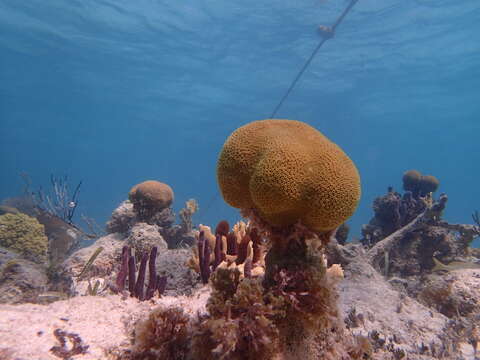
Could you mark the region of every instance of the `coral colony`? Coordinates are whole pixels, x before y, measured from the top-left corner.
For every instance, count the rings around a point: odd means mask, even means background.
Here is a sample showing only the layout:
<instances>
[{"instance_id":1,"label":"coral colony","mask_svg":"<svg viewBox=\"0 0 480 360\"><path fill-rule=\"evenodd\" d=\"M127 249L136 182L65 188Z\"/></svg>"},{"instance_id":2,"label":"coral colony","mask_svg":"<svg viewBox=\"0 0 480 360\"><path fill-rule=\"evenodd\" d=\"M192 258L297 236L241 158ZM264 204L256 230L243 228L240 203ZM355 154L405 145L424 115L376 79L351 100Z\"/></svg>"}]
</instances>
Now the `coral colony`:
<instances>
[{"instance_id":1,"label":"coral colony","mask_svg":"<svg viewBox=\"0 0 480 360\"><path fill-rule=\"evenodd\" d=\"M458 351L459 343L467 341L476 351L480 340L478 324L478 301L464 288L459 295L452 290L456 277L442 277L438 274L457 269L479 269L480 250L469 247L474 238L480 236L480 215L476 211L472 217L475 225L449 223L441 218L448 199L444 193L435 199L432 194L439 188L439 180L411 169L403 174L403 195L390 187L385 195L376 198L373 205L374 217L362 229L362 238L359 243L347 243L348 227L345 222L354 213L361 195L360 177L354 163L339 147L314 128L299 121L270 119L250 123L234 131L224 143L217 164L217 179L222 196L228 204L238 209L245 219L233 225L222 219L214 229L204 225L193 228L192 217L199 207L192 198L180 213L181 225L174 225L175 216L171 207L174 197L173 190L166 184L151 180L136 185L130 190L129 198L116 209L107 225L108 242L94 244L89 259L83 258L75 279L69 278L72 267L57 275L69 290L72 281L77 284L88 281L87 295L105 295L109 291L145 301L163 295L168 278L157 273L156 263L157 253L162 251L162 260L172 254L181 254L172 270L164 272L173 280L169 290L180 286L173 276L183 268L190 278L184 285L189 291L200 282L204 285L194 297L188 298L189 312L175 305L157 307L135 323L131 347L115 349L114 358L118 360L184 360L189 359L272 360L358 360L386 354L382 359L405 359L408 354L428 354L435 358L447 358ZM361 288L374 284L398 295L395 312L400 313L410 304L403 301L407 293L412 303L418 300L432 317L445 316L449 321L435 336L442 341L417 344L404 344L385 328L366 330L366 314L351 307L345 320L338 306L339 300L337 285L344 277L342 265L348 269L347 289L358 279ZM10 207L3 206L0 218L0 245L34 261L45 263L50 249L43 227L38 221ZM59 329L53 329L59 344L49 350L55 357L67 359L90 351L78 334ZM13 258L0 270L9 277L15 265L20 277L25 273ZM107 274L101 291L99 279L92 288L90 279ZM351 293L355 307L361 300L361 293ZM406 284L398 294L392 288L396 284ZM177 248L186 243L193 244L189 250ZM367 331L364 335L351 329L362 327ZM370 324L385 322L385 318L378 321L368 318ZM199 275L193 272L182 267L184 263ZM156 305L155 299L144 305ZM373 301L368 293L366 302Z\"/></svg>"},{"instance_id":2,"label":"coral colony","mask_svg":"<svg viewBox=\"0 0 480 360\"><path fill-rule=\"evenodd\" d=\"M203 283L210 283L212 290L207 306L207 313L196 320L189 319L179 310L157 310L137 328L133 358L174 359L194 358L207 359L274 359L281 355L287 359L361 359L363 354L354 338L346 333L337 308L337 296L335 285L344 275L339 265L326 266L325 248L336 228L352 215L360 199L360 179L354 164L342 150L319 132L305 123L287 120L265 120L251 123L236 130L227 140L220 155L217 168L217 176L221 192L227 203L241 210L248 222L239 222L231 229L226 221L220 222L213 234L208 226L200 226L195 250L189 265L198 271ZM166 327L166 319L177 322Z\"/></svg>"}]
</instances>

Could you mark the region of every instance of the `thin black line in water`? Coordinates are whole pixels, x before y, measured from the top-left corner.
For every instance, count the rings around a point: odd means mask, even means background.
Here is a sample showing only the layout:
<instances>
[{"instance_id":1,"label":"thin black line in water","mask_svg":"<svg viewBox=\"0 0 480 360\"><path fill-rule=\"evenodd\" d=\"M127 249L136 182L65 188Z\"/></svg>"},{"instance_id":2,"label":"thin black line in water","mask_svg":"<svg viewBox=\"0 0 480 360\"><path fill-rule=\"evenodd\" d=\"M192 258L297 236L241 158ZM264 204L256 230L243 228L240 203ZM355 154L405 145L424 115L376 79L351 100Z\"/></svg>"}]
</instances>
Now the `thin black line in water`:
<instances>
[{"instance_id":1,"label":"thin black line in water","mask_svg":"<svg viewBox=\"0 0 480 360\"><path fill-rule=\"evenodd\" d=\"M300 70L279 102L271 114L270 118L275 118L276 114L285 101L288 97L294 88L296 84L310 64L311 62L325 42L334 36L335 29L339 26L342 21L358 0L352 0L339 17L331 28L325 27L323 31L323 37L303 66Z\"/></svg>"},{"instance_id":2,"label":"thin black line in water","mask_svg":"<svg viewBox=\"0 0 480 360\"><path fill-rule=\"evenodd\" d=\"M282 98L275 108L270 117L273 118L290 94L298 81L310 64L311 62L325 42L334 36L335 29L338 27L348 13L352 8L359 0L351 0L349 4L331 27L323 27L322 34L323 37L303 66L297 74ZM208 214L213 204L217 201L220 195L217 192L211 199L208 204L205 210L205 215L209 215Z\"/></svg>"}]
</instances>

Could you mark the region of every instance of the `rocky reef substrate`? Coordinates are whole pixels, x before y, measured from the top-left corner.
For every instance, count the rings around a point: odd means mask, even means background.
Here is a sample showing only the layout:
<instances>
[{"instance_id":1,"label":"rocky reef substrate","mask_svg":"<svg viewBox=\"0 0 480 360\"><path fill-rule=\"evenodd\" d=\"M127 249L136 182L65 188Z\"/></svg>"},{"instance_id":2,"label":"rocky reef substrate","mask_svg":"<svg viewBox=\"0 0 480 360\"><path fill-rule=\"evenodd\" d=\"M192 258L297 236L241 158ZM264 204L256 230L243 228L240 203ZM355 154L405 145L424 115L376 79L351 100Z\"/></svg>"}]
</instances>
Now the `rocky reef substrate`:
<instances>
[{"instance_id":1,"label":"rocky reef substrate","mask_svg":"<svg viewBox=\"0 0 480 360\"><path fill-rule=\"evenodd\" d=\"M88 247L77 250L57 267L54 276L38 278L38 266L6 250L0 250L0 265L4 270L1 284L7 304L0 305L0 359L13 360L42 359L106 359L117 360L150 359L184 359L193 336L208 343L200 345L209 349L208 359L241 359L235 349L226 347L230 344L245 346L250 353L259 353L258 359L295 359L303 348L269 357L257 349L247 348L253 344L269 348L269 338L298 344L300 339L288 339L298 324L278 321L278 309L286 309L303 321L315 323L321 342L313 336L316 353L323 353L326 360L336 345L345 354L342 359L414 360L429 359L477 360L480 337L480 283L479 252L469 246L474 237L480 234L480 224L450 224L441 218L449 197L443 194L435 200L431 193L412 187L413 191L400 194L391 189L374 201L374 217L363 229L361 242L345 243L348 230L344 225L339 236L321 240L322 251L319 257L303 254L305 240L284 243L296 251L300 261L291 263L289 258L282 260L286 271L276 274L272 271L276 253L270 249L266 259L261 233L251 230L249 224L239 223L232 228L219 225L213 234L208 227L194 228L190 218L196 204L187 205L181 225L174 225L170 207L155 208L150 202L123 202L113 213L107 227L107 234ZM134 288L121 286L129 275L148 286L151 277L166 277L166 286L160 294L145 300ZM269 334L243 334L243 339L229 339L228 334L247 329L249 320ZM328 298L324 309L308 301L314 299L308 292L314 290ZM302 277L324 281L322 288L310 283L302 293ZM241 303L255 299L248 291L265 291L261 302ZM31 290L20 278L39 285ZM125 264L127 250L131 253L129 267ZM149 206L139 217L138 206ZM151 266L145 253L156 259ZM291 349L291 344L279 344L280 348ZM232 292L221 302L222 292ZM29 301L24 299L35 299L35 303L11 304ZM209 330L200 335L191 329ZM291 301L292 308L286 308L283 302ZM144 351L148 343L157 348ZM320 322L312 314L324 316ZM215 337L223 337L216 346ZM311 262L304 266L299 263L305 260ZM286 250L279 247L275 251L279 253ZM35 292L35 297L29 296L29 290ZM246 279L246 286L238 285Z\"/></svg>"},{"instance_id":2,"label":"rocky reef substrate","mask_svg":"<svg viewBox=\"0 0 480 360\"><path fill-rule=\"evenodd\" d=\"M58 328L67 334L76 334L85 348L83 353L63 358L80 359L116 359L131 347L132 332L137 321L148 316L151 311L158 306L167 307L181 307L188 316L197 317L204 313L207 300L211 290L207 285L198 289L190 296L165 296L146 302L129 297L122 297L118 295L98 296L80 296L46 305L27 304L17 305L0 305L0 351L11 356L4 359L60 359L52 350L60 345L59 339L54 334ZM435 310L400 292L369 265L360 258L345 267L345 278L339 285L341 313L350 332L362 336L373 344L372 351L368 358L378 359L474 359L473 348L467 337L456 339L452 334L458 324L453 320ZM480 271L466 270L458 270L451 273L456 279L456 287L468 289L473 298L480 299ZM69 341L66 346L67 351L73 349L73 345Z\"/></svg>"}]
</instances>

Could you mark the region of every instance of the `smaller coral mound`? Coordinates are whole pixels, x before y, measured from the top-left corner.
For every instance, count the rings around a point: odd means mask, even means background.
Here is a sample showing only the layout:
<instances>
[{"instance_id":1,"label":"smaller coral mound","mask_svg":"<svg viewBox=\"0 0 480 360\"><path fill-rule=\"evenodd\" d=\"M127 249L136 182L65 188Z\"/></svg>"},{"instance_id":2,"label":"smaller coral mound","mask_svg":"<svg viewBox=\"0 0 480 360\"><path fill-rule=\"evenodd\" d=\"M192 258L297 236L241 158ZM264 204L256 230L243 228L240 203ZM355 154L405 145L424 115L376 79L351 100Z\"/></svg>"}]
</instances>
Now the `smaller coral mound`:
<instances>
[{"instance_id":1,"label":"smaller coral mound","mask_svg":"<svg viewBox=\"0 0 480 360\"><path fill-rule=\"evenodd\" d=\"M405 191L410 191L413 195L414 198L423 197L430 193L435 192L438 188L439 184L439 180L435 177L431 175L421 175L420 171L414 170L409 170L404 173L403 178L403 187Z\"/></svg>"},{"instance_id":2,"label":"smaller coral mound","mask_svg":"<svg viewBox=\"0 0 480 360\"><path fill-rule=\"evenodd\" d=\"M403 188L405 191L409 191L413 192L417 189L421 179L421 174L419 171L415 170L409 170L404 173L403 178Z\"/></svg>"},{"instance_id":3,"label":"smaller coral mound","mask_svg":"<svg viewBox=\"0 0 480 360\"><path fill-rule=\"evenodd\" d=\"M7 248L20 254L27 259L39 263L44 263L47 259L48 239L45 234L43 225L39 223L36 219L21 213L14 214L8 213L0 216L0 246Z\"/></svg>"},{"instance_id":4,"label":"smaller coral mound","mask_svg":"<svg viewBox=\"0 0 480 360\"><path fill-rule=\"evenodd\" d=\"M134 209L140 219L148 219L156 213L168 207L173 203L174 195L172 188L167 184L152 180L149 180L136 185L129 191L129 200L133 203Z\"/></svg>"},{"instance_id":5,"label":"smaller coral mound","mask_svg":"<svg viewBox=\"0 0 480 360\"><path fill-rule=\"evenodd\" d=\"M181 222L179 225L175 223L175 214L171 206L174 198L173 191L168 185L155 181L146 181L133 187L129 193L129 200L124 201L114 210L110 219L106 225L106 229L107 233L119 233L125 236L129 236L136 231L138 224L142 227L152 226L157 227L156 231L167 243L170 248L178 248L184 245L191 245L195 239L195 234L194 225L192 219L193 214L198 211L198 202L194 199L189 199L186 203L185 208L180 210L179 214Z\"/></svg>"},{"instance_id":6,"label":"smaller coral mound","mask_svg":"<svg viewBox=\"0 0 480 360\"><path fill-rule=\"evenodd\" d=\"M435 177L431 175L425 175L427 176L422 176L422 178L420 182L420 194L424 196L428 194L428 193L432 193L436 191L438 189L439 185L439 180Z\"/></svg>"}]
</instances>

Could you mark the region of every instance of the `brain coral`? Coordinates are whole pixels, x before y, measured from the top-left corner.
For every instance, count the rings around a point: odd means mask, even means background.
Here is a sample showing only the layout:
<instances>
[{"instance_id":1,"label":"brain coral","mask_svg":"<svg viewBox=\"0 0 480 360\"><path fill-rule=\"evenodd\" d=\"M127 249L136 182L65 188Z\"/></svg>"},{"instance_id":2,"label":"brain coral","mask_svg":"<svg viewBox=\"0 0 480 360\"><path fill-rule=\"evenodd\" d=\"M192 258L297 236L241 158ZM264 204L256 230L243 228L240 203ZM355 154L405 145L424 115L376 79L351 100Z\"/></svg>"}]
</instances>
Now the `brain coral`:
<instances>
[{"instance_id":1,"label":"brain coral","mask_svg":"<svg viewBox=\"0 0 480 360\"><path fill-rule=\"evenodd\" d=\"M46 258L48 246L48 239L45 234L43 225L38 222L37 219L21 213L11 214L11 213L0 216L0 246L4 247L21 254L26 258L32 261L40 263L46 261Z\"/></svg>"},{"instance_id":2,"label":"brain coral","mask_svg":"<svg viewBox=\"0 0 480 360\"><path fill-rule=\"evenodd\" d=\"M171 205L173 201L174 196L173 191L169 185L153 180L149 180L136 185L130 190L129 195L129 199L135 206L151 208L151 209L158 210L165 208Z\"/></svg>"},{"instance_id":3,"label":"brain coral","mask_svg":"<svg viewBox=\"0 0 480 360\"><path fill-rule=\"evenodd\" d=\"M300 221L314 231L329 231L339 226L352 215L358 204L361 192L359 174L351 159L335 144L314 128L300 121L272 119L253 122L241 127L232 133L224 144L217 165L217 179L224 199L231 206L242 209L255 209L264 220L275 226L285 226Z\"/></svg>"}]
</instances>

